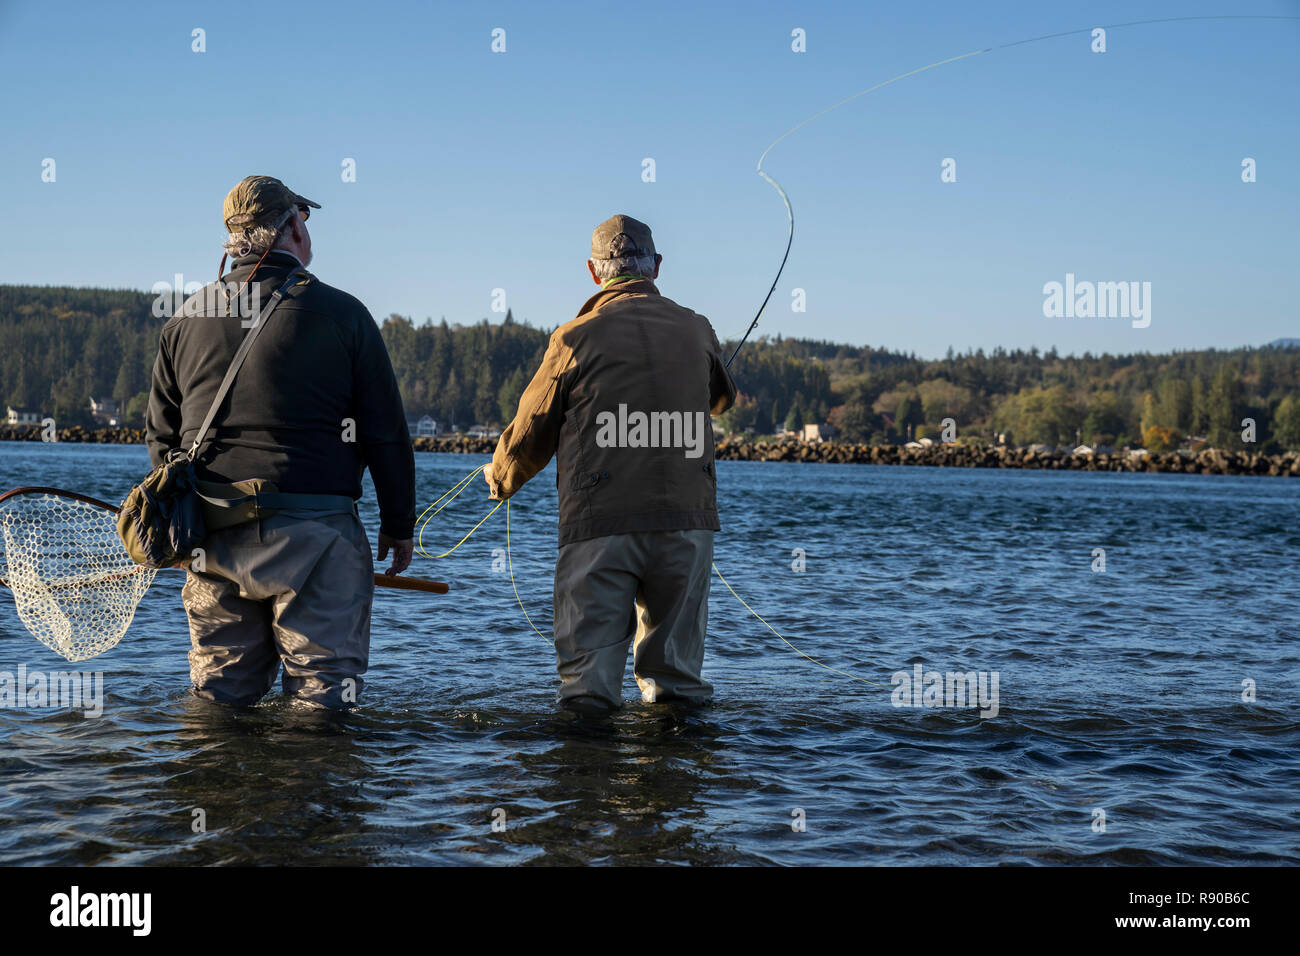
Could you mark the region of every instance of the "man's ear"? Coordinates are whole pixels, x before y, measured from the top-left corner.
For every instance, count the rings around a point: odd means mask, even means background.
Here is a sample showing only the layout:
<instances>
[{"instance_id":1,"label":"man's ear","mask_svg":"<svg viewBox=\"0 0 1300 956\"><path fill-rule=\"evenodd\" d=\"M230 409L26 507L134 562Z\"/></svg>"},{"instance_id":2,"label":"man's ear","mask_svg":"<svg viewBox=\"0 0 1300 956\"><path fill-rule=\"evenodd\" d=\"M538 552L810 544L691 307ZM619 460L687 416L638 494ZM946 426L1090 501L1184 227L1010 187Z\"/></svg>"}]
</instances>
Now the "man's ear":
<instances>
[{"instance_id":1,"label":"man's ear","mask_svg":"<svg viewBox=\"0 0 1300 956\"><path fill-rule=\"evenodd\" d=\"M600 285L602 284L601 280L596 274L592 260L588 259L587 262L587 266L590 274L595 284Z\"/></svg>"},{"instance_id":2,"label":"man's ear","mask_svg":"<svg viewBox=\"0 0 1300 956\"><path fill-rule=\"evenodd\" d=\"M655 260L655 266L653 274L651 278L656 279L658 278L661 264L663 259L662 255L656 253Z\"/></svg>"}]
</instances>

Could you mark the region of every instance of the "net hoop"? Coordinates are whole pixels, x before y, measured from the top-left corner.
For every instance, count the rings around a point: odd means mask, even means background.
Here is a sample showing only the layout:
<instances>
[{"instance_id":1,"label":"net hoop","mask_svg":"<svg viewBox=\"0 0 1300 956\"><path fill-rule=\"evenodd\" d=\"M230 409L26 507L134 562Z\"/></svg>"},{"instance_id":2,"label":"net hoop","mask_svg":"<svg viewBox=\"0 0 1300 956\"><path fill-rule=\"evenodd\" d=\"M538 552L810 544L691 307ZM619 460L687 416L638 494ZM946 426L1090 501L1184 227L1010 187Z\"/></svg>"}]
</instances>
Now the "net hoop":
<instances>
[{"instance_id":1,"label":"net hoop","mask_svg":"<svg viewBox=\"0 0 1300 956\"><path fill-rule=\"evenodd\" d=\"M117 535L115 518L120 508L87 495L47 486L23 486L0 495L0 538L3 542L3 556L0 560L0 582L13 593L16 612L23 626L43 644L69 661L84 661L116 646L130 625L139 602L153 581L156 571L133 563Z\"/></svg>"}]
</instances>

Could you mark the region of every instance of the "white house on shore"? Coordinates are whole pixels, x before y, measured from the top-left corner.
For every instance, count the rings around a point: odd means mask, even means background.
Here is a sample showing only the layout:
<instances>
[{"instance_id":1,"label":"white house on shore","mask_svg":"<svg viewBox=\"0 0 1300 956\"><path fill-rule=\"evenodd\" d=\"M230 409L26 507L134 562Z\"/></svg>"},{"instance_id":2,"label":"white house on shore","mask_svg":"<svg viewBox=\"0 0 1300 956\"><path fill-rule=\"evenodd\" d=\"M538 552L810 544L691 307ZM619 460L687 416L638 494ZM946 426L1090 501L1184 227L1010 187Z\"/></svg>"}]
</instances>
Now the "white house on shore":
<instances>
[{"instance_id":1,"label":"white house on shore","mask_svg":"<svg viewBox=\"0 0 1300 956\"><path fill-rule=\"evenodd\" d=\"M440 423L430 416L426 415L418 419L407 419L408 430L412 437L436 437L443 432Z\"/></svg>"},{"instance_id":2,"label":"white house on shore","mask_svg":"<svg viewBox=\"0 0 1300 956\"><path fill-rule=\"evenodd\" d=\"M34 425L39 425L43 416L36 408L7 406L6 424L13 426Z\"/></svg>"},{"instance_id":3,"label":"white house on shore","mask_svg":"<svg viewBox=\"0 0 1300 956\"><path fill-rule=\"evenodd\" d=\"M115 427L120 425L120 406L117 400L110 398L97 400L92 396L89 399L90 413L97 423Z\"/></svg>"},{"instance_id":4,"label":"white house on shore","mask_svg":"<svg viewBox=\"0 0 1300 956\"><path fill-rule=\"evenodd\" d=\"M836 426L828 423L819 424L804 424L798 438L804 442L819 442L835 438L837 431Z\"/></svg>"}]
</instances>

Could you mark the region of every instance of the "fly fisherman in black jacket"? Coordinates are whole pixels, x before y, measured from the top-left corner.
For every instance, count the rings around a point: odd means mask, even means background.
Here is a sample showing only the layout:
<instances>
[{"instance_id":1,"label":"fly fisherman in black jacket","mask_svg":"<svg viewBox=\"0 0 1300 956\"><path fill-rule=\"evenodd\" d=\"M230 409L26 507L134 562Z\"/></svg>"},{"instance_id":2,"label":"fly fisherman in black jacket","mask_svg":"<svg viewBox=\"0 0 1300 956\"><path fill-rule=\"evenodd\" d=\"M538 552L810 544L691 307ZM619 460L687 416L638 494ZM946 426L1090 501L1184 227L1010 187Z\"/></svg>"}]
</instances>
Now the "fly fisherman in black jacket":
<instances>
[{"instance_id":1,"label":"fly fisherman in black jacket","mask_svg":"<svg viewBox=\"0 0 1300 956\"><path fill-rule=\"evenodd\" d=\"M397 383L378 326L360 301L305 272L312 253L306 221L314 204L269 176L243 179L225 198L226 251L234 257L231 272L197 293L162 329L145 430L154 466L172 449L189 447L242 340L279 288L285 290L239 370L195 465L205 496L238 499L256 490L259 502L227 510L203 505L209 534L190 562L183 597L193 643L188 657L196 696L239 705L252 705L270 690L283 664L283 693L319 706L342 708L358 702L368 660L373 579L373 555L356 511L363 471L370 467L380 509L379 560L394 552L389 574L404 571L412 557L415 497L413 452Z\"/></svg>"}]
</instances>

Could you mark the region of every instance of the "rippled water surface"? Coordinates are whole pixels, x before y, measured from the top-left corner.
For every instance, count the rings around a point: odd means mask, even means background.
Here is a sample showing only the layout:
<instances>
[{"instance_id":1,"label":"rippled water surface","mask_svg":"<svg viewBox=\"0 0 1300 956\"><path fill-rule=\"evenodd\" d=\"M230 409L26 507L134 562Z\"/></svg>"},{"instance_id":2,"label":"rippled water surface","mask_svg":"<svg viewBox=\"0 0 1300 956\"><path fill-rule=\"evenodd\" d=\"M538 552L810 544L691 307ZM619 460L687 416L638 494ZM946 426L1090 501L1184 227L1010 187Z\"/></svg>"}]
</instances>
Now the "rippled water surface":
<instances>
[{"instance_id":1,"label":"rippled water surface","mask_svg":"<svg viewBox=\"0 0 1300 956\"><path fill-rule=\"evenodd\" d=\"M65 710L0 709L0 863L486 863L1300 863L1300 690L1296 611L1300 590L1300 482L1269 478L1028 472L724 462L718 465L723 530L716 542L717 565L738 592L798 648L859 681L799 658L713 579L707 675L717 687L714 705L688 715L638 702L629 668L625 709L609 722L577 720L555 710L553 652L525 623L503 566L505 508L448 560L417 560L411 572L453 582L449 596L378 593L367 692L358 711L330 720L270 699L241 713L190 698L180 574L160 573L120 646L84 665L68 665L21 629L8 594L0 595L0 671L100 668L108 700L98 720ZM0 444L0 489L39 482L117 501L149 467L142 447ZM518 592L533 619L548 632L555 533L553 469L519 494L510 521ZM997 672L1000 711L987 720L971 709L894 707L890 675L921 663L925 670ZM430 526L424 546L435 553L451 546L488 508L478 483ZM419 490L427 504L485 458L418 454ZM1093 573L1094 549L1105 548L1105 573ZM362 517L376 530L372 487ZM1244 680L1255 681L1257 701L1243 702ZM194 833L195 810L203 811L207 831ZM791 569L802 548L807 569Z\"/></svg>"}]
</instances>

